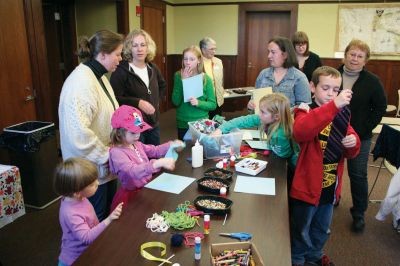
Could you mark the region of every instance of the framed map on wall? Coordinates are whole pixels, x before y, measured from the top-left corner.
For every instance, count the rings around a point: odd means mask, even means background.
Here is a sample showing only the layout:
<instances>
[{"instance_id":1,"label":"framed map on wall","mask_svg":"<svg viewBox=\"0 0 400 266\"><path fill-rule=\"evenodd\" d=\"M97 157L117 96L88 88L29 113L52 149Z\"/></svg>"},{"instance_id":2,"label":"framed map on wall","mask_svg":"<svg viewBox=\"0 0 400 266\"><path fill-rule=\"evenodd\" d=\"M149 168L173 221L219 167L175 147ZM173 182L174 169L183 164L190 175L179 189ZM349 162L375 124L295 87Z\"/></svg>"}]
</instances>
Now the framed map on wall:
<instances>
[{"instance_id":1,"label":"framed map on wall","mask_svg":"<svg viewBox=\"0 0 400 266\"><path fill-rule=\"evenodd\" d=\"M344 51L348 43L354 38L359 39L367 43L370 47L372 54L391 55L400 55L400 4L365 4L349 5L345 4L339 5L338 16L338 23L336 41L336 51Z\"/></svg>"}]
</instances>

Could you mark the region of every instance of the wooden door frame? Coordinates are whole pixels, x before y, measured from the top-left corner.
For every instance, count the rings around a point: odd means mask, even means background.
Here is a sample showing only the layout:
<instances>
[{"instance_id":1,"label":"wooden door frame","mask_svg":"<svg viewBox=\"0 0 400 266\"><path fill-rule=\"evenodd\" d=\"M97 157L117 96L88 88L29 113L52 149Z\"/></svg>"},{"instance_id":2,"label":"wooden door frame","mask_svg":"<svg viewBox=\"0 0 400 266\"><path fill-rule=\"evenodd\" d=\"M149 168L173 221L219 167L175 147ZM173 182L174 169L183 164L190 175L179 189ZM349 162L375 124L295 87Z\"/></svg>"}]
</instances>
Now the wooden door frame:
<instances>
[{"instance_id":1,"label":"wooden door frame","mask_svg":"<svg viewBox=\"0 0 400 266\"><path fill-rule=\"evenodd\" d=\"M256 3L251 3L249 4L240 4L239 7L238 30L238 52L236 68L236 73L247 73L246 69L248 60L247 55L247 43L246 38L247 34L246 29L246 24L248 13L253 12L290 12L290 35L294 34L297 29L298 4L272 4L264 3L260 4ZM251 84L245 84L247 78L247 74L243 75L236 75L236 87L247 86Z\"/></svg>"}]
</instances>

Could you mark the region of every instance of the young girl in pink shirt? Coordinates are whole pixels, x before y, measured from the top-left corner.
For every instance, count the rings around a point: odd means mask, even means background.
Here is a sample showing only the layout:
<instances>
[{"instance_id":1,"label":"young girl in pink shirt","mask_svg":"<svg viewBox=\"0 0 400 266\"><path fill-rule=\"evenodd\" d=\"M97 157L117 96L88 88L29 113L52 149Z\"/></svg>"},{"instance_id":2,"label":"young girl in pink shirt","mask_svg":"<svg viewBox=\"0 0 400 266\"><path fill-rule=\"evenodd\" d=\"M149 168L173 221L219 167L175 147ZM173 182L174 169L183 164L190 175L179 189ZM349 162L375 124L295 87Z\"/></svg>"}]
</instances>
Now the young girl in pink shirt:
<instances>
[{"instance_id":1,"label":"young girl in pink shirt","mask_svg":"<svg viewBox=\"0 0 400 266\"><path fill-rule=\"evenodd\" d=\"M117 175L121 183L121 186L114 197L111 207L112 208L121 202L127 203L135 194L135 192L149 182L152 178L153 174L158 172L163 168L172 171L175 167L175 158L160 158L165 156L171 145L175 147L184 147L183 142L177 140L168 142L157 146L144 144L139 141L140 133L152 128L143 119L140 110L130 106L122 105L114 112L111 122L113 129L111 133L111 146L109 160L110 170L113 174Z\"/></svg>"},{"instance_id":2,"label":"young girl in pink shirt","mask_svg":"<svg viewBox=\"0 0 400 266\"><path fill-rule=\"evenodd\" d=\"M69 158L57 166L55 173L54 187L57 193L62 196L61 204L59 214L59 219L63 233L62 238L61 250L58 266L71 265L83 252L112 221L120 217L122 209L122 203L117 206L108 217L100 223L96 215L94 208L87 198L95 194L99 184L97 167L91 162L85 159L79 158Z\"/></svg>"}]
</instances>

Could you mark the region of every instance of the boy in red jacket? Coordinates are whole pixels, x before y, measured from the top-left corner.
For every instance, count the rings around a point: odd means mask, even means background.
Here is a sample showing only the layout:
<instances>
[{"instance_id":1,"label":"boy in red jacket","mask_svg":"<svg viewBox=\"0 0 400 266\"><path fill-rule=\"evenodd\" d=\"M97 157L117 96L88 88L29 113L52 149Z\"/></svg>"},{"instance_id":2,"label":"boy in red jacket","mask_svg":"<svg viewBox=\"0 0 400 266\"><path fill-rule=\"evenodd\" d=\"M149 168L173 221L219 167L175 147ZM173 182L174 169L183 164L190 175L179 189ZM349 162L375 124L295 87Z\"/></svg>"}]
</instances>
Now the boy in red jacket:
<instances>
[{"instance_id":1,"label":"boy in red jacket","mask_svg":"<svg viewBox=\"0 0 400 266\"><path fill-rule=\"evenodd\" d=\"M349 123L350 117L350 111L348 107L352 94L352 90L344 90L339 93L341 82L341 75L336 69L326 66L321 66L314 71L310 85L311 91L315 94L312 104L301 104L295 111L295 118L293 132L294 138L301 148L290 193L291 209L291 225L292 265L302 265L306 262L315 265L334 265L323 252L323 248L329 236L334 204L339 198L342 186L342 178L344 163L344 158L353 158L359 153L360 145L360 139Z\"/></svg>"}]
</instances>

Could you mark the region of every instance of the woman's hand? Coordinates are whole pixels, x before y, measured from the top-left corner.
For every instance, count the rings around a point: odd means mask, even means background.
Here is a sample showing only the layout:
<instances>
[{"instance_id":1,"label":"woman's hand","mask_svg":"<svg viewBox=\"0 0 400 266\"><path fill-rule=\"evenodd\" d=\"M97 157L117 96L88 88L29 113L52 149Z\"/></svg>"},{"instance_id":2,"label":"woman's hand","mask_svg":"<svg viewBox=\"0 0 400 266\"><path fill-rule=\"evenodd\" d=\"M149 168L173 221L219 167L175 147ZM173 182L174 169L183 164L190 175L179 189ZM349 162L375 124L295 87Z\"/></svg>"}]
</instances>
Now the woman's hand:
<instances>
[{"instance_id":1,"label":"woman's hand","mask_svg":"<svg viewBox=\"0 0 400 266\"><path fill-rule=\"evenodd\" d=\"M151 104L148 102L144 100L140 100L138 105L139 109L140 109L145 113L149 115L151 115L155 113L155 109L152 104Z\"/></svg>"},{"instance_id":2,"label":"woman's hand","mask_svg":"<svg viewBox=\"0 0 400 266\"><path fill-rule=\"evenodd\" d=\"M189 100L192 106L198 106L198 99L194 97L191 97Z\"/></svg>"},{"instance_id":3,"label":"woman's hand","mask_svg":"<svg viewBox=\"0 0 400 266\"><path fill-rule=\"evenodd\" d=\"M192 69L188 67L185 67L181 73L182 79L184 79L192 76Z\"/></svg>"},{"instance_id":4,"label":"woman's hand","mask_svg":"<svg viewBox=\"0 0 400 266\"><path fill-rule=\"evenodd\" d=\"M253 110L257 107L256 106L254 102L254 100L250 100L247 105L247 109L252 110Z\"/></svg>"}]
</instances>

